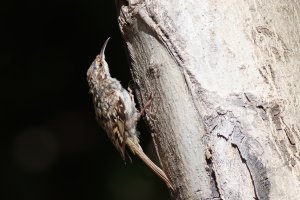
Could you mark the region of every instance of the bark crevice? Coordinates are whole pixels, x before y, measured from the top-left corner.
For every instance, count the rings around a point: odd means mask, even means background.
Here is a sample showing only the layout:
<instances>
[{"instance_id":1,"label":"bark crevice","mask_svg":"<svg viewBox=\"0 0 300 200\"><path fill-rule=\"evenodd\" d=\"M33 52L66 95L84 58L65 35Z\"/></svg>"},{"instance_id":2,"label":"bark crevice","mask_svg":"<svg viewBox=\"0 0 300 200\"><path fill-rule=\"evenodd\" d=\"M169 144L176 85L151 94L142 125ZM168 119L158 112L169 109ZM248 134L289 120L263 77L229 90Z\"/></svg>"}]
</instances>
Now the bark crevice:
<instances>
[{"instance_id":1,"label":"bark crevice","mask_svg":"<svg viewBox=\"0 0 300 200\"><path fill-rule=\"evenodd\" d=\"M215 170L213 166L212 155L212 150L207 148L205 156L207 166L206 170L209 174L211 179L210 181L211 187L213 198L214 199L218 199L222 200L222 198L220 194L220 190L219 188L217 179Z\"/></svg>"},{"instance_id":2,"label":"bark crevice","mask_svg":"<svg viewBox=\"0 0 300 200\"><path fill-rule=\"evenodd\" d=\"M211 135L211 137L223 138L225 141L230 142L231 145L237 149L242 162L246 165L249 173L249 177L251 178L254 190L254 193L257 199L264 200L268 199L270 188L270 183L267 175L267 171L263 163L258 159L264 152L260 142L251 137L247 132L243 131L243 127L239 119L234 115L232 111L222 109L218 107L216 114L212 116L206 118L207 120L205 121L206 129Z\"/></svg>"},{"instance_id":3,"label":"bark crevice","mask_svg":"<svg viewBox=\"0 0 300 200\"><path fill-rule=\"evenodd\" d=\"M234 144L232 144L233 147L237 149L242 162L243 163L244 163L248 171L249 175L249 176L251 180L253 188L253 191L255 195L254 199L259 200L261 200L258 198L256 186L255 184L255 181L252 174L250 169L247 163L247 160L244 158L243 157L241 154L240 150L239 150L238 146L237 146Z\"/></svg>"}]
</instances>

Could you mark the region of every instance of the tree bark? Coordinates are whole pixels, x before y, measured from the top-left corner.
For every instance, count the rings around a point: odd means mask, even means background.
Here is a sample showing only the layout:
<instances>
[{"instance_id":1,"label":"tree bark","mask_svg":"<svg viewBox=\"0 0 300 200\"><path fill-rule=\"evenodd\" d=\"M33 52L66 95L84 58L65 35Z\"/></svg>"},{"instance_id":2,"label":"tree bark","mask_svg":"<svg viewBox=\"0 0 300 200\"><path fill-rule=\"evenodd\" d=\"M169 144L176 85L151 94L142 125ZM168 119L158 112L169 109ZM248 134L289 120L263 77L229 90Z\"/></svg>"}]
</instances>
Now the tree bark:
<instances>
[{"instance_id":1,"label":"tree bark","mask_svg":"<svg viewBox=\"0 0 300 200\"><path fill-rule=\"evenodd\" d=\"M174 0L170 1L148 0L121 0L117 2L119 25L131 58L133 78L138 86L137 97L142 106L152 92L155 98L151 108L147 114L147 120L153 133L153 138L163 169L170 178L176 190L172 195L174 199L281 199L299 199L300 193L300 62L300 2L295 0L279 1L275 0L253 1Z\"/></svg>"}]
</instances>

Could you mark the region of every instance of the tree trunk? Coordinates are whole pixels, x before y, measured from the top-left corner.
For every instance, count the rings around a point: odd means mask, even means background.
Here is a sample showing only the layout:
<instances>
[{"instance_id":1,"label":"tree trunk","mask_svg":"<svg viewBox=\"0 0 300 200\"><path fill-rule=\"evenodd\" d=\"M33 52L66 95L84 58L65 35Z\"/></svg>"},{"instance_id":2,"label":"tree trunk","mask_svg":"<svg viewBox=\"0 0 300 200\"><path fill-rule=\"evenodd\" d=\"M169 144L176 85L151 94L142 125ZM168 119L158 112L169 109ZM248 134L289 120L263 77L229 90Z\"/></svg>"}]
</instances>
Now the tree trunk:
<instances>
[{"instance_id":1,"label":"tree trunk","mask_svg":"<svg viewBox=\"0 0 300 200\"><path fill-rule=\"evenodd\" d=\"M119 25L131 58L133 78L138 86L137 97L142 106L152 92L156 98L147 114L147 121L153 132L153 138L163 169L170 178L176 190L172 195L174 199L235 199L239 200L256 199L299 199L300 193L300 61L300 2L293 0L279 1L275 0L253 1L174 0L170 1L148 0L119 0L118 5L118 12Z\"/></svg>"}]
</instances>

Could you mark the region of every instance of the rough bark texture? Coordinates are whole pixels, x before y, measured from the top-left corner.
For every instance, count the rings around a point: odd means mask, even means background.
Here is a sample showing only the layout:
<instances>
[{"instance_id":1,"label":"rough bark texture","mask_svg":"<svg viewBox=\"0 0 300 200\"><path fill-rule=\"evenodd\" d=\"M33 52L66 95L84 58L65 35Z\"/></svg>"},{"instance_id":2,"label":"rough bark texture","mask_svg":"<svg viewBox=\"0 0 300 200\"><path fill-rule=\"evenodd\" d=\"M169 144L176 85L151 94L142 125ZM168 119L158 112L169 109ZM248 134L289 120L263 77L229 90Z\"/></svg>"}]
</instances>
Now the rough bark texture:
<instances>
[{"instance_id":1,"label":"rough bark texture","mask_svg":"<svg viewBox=\"0 0 300 200\"><path fill-rule=\"evenodd\" d=\"M148 122L153 132L153 137L163 168L170 178L178 191L171 196L175 199L283 199L299 199L300 193L300 48L300 2L293 0L282 1L272 0L258 1L248 0L243 1L183 0L163 1L155 0L118 1L119 25L131 57L133 78L138 86L136 91L140 103L145 102L150 93L156 94L153 105L147 116Z\"/></svg>"}]
</instances>

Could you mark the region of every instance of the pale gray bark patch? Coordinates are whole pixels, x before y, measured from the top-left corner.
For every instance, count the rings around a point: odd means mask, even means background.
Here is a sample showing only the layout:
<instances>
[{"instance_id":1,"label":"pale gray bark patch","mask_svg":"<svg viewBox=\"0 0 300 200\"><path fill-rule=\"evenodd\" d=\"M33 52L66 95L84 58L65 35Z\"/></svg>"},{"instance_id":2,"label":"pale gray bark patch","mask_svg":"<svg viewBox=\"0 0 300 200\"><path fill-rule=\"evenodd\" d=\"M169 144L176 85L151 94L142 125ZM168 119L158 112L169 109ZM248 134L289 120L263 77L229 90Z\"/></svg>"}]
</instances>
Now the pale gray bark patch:
<instances>
[{"instance_id":1,"label":"pale gray bark patch","mask_svg":"<svg viewBox=\"0 0 300 200\"><path fill-rule=\"evenodd\" d=\"M268 120L272 122L274 126L279 133L285 133L287 140L283 140L279 141L275 138L276 145L281 150L279 154L283 159L287 163L288 163L287 167L292 170L292 169L296 164L296 158L298 161L300 160L298 156L296 156L298 151L297 150L295 137L298 136L297 140L299 140L299 134L295 131L294 126L290 126L285 123L282 113L284 110L284 104L279 100L274 100L268 103L262 101L255 97L255 95L249 93L245 93L245 96L248 101L249 102L245 104L241 103L239 105L248 106L247 108L258 109L262 109L262 112L260 112L260 115L263 120ZM292 151L293 155L289 152ZM270 116L270 120L269 119Z\"/></svg>"},{"instance_id":2,"label":"pale gray bark patch","mask_svg":"<svg viewBox=\"0 0 300 200\"><path fill-rule=\"evenodd\" d=\"M256 26L252 31L252 38L255 44L263 50L266 54L270 55L270 52L274 54L277 61L288 61L290 55L292 51L291 50L287 48L287 46L281 36L277 33L277 34L273 31L271 30L267 27L261 26ZM274 70L272 73L272 67L271 69L271 74L274 81L275 79L274 74Z\"/></svg>"}]
</instances>

